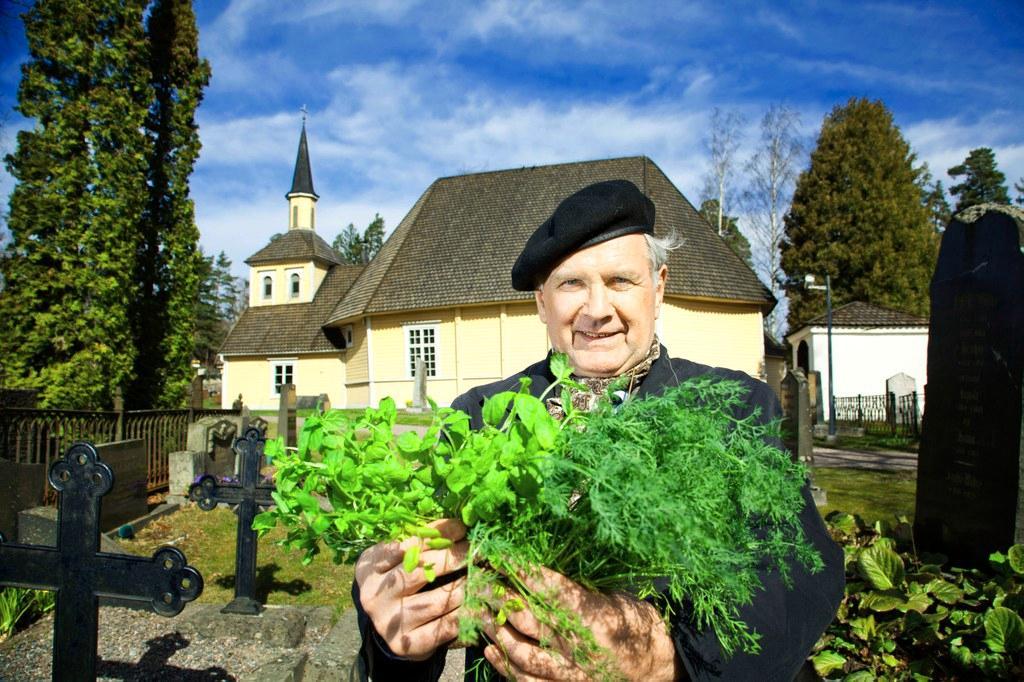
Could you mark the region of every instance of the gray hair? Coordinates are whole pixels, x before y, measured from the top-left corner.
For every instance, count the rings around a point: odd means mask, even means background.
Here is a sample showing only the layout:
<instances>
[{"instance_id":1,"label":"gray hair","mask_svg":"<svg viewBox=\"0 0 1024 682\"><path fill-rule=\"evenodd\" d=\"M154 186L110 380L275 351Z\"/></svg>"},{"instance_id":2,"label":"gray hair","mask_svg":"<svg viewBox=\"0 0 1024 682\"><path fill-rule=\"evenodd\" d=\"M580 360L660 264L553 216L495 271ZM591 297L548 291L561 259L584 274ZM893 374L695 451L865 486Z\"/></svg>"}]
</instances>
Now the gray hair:
<instances>
[{"instance_id":1,"label":"gray hair","mask_svg":"<svg viewBox=\"0 0 1024 682\"><path fill-rule=\"evenodd\" d=\"M673 230L660 237L656 237L652 235L646 234L644 236L647 243L648 252L652 267L652 273L656 274L662 266L666 264L671 251L681 247L685 241Z\"/></svg>"}]
</instances>

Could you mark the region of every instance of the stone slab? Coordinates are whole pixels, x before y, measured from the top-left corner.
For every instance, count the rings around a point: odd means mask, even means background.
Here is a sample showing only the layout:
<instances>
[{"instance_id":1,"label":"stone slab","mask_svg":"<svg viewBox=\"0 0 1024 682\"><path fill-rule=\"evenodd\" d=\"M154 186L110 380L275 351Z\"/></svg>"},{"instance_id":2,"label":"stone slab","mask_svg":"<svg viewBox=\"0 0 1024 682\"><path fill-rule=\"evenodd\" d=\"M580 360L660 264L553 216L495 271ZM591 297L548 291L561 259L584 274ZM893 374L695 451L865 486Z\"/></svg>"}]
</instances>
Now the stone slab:
<instances>
[{"instance_id":1,"label":"stone slab","mask_svg":"<svg viewBox=\"0 0 1024 682\"><path fill-rule=\"evenodd\" d=\"M203 638L221 638L232 637L252 641L261 641L272 647L293 648L301 642L305 634L306 618L302 609L288 606L268 606L257 616L220 613L221 605L200 604L192 608L181 621L182 630Z\"/></svg>"},{"instance_id":2,"label":"stone slab","mask_svg":"<svg viewBox=\"0 0 1024 682\"><path fill-rule=\"evenodd\" d=\"M23 544L56 547L57 542L57 508L50 506L40 506L20 512L18 516L18 528L17 543ZM101 533L99 537L99 551L117 554L129 554L118 543Z\"/></svg>"},{"instance_id":3,"label":"stone slab","mask_svg":"<svg viewBox=\"0 0 1024 682\"><path fill-rule=\"evenodd\" d=\"M361 662L358 657L361 641L355 609L349 609L343 613L327 635L306 663L301 682L332 682L336 680L362 679L366 676L361 674Z\"/></svg>"},{"instance_id":4,"label":"stone slab","mask_svg":"<svg viewBox=\"0 0 1024 682\"><path fill-rule=\"evenodd\" d=\"M305 652L300 651L283 655L261 666L255 672L238 677L241 682L300 682L304 679L304 671L308 656Z\"/></svg>"}]
</instances>

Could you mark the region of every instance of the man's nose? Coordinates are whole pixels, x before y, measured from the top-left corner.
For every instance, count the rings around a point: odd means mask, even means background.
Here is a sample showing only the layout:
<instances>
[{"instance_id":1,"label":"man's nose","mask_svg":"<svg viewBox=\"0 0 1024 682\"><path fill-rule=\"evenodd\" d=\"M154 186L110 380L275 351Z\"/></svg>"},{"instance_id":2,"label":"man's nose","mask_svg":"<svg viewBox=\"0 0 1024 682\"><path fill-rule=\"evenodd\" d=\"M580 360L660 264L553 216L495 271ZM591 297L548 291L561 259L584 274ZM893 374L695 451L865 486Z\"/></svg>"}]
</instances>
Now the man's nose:
<instances>
[{"instance_id":1,"label":"man's nose","mask_svg":"<svg viewBox=\"0 0 1024 682\"><path fill-rule=\"evenodd\" d=\"M585 311L588 316L595 319L602 319L611 316L612 312L611 300L607 288L602 285L598 285L589 288L586 303Z\"/></svg>"}]
</instances>

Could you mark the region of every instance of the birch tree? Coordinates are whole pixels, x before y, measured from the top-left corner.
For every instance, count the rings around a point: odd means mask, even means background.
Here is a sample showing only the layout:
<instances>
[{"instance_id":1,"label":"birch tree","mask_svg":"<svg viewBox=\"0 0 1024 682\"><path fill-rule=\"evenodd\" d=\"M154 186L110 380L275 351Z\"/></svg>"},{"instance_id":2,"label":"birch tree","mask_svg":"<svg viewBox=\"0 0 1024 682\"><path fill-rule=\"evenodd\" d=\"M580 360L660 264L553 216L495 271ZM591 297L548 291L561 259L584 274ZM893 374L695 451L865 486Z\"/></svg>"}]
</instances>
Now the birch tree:
<instances>
[{"instance_id":1,"label":"birch tree","mask_svg":"<svg viewBox=\"0 0 1024 682\"><path fill-rule=\"evenodd\" d=\"M701 200L713 199L717 201L717 219L712 223L721 237L724 233L725 217L731 208L728 202L735 170L735 157L741 141L741 129L744 122L742 116L737 112L724 112L716 106L712 113L709 132L704 142L709 156L709 167Z\"/></svg>"},{"instance_id":2,"label":"birch tree","mask_svg":"<svg viewBox=\"0 0 1024 682\"><path fill-rule=\"evenodd\" d=\"M759 143L756 150L745 166L748 179L747 187L742 195L742 204L746 212L752 244L752 261L754 270L780 302L786 295L780 282L784 277L780 250L785 234L784 215L788 209L804 152L799 135L799 114L784 105L772 105L761 119ZM777 307L765 320L765 330L776 338L781 338L786 329L784 311Z\"/></svg>"}]
</instances>

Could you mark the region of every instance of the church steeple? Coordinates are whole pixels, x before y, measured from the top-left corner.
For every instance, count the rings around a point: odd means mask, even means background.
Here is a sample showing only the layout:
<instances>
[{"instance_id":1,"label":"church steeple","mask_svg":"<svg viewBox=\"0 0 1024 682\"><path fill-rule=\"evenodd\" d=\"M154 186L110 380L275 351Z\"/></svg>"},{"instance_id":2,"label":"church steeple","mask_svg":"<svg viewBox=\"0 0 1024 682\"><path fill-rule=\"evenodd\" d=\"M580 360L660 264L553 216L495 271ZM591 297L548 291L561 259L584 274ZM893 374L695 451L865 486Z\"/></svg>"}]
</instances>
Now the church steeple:
<instances>
[{"instance_id":1,"label":"church steeple","mask_svg":"<svg viewBox=\"0 0 1024 682\"><path fill-rule=\"evenodd\" d=\"M305 109L303 106L303 121L293 178L291 190L286 196L289 202L289 229L315 229L315 204L319 197L315 192L313 185L306 132L305 121Z\"/></svg>"}]
</instances>

